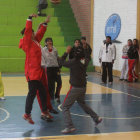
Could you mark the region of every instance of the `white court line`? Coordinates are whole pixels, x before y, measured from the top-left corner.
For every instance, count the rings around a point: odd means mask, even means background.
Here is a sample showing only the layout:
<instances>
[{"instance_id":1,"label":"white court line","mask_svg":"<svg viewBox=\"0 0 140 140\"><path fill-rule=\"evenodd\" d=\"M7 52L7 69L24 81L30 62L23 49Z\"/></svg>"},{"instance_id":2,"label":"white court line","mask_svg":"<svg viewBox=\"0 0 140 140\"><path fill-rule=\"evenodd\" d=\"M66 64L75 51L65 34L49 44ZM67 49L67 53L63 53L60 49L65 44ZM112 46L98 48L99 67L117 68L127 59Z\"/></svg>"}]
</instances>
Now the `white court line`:
<instances>
[{"instance_id":1,"label":"white court line","mask_svg":"<svg viewBox=\"0 0 140 140\"><path fill-rule=\"evenodd\" d=\"M116 118L106 117L102 117L100 118L111 120L123 120L123 119L127 120L136 119L140 119L140 115L139 117L135 117L125 118ZM87 115L83 115L74 113L69 113L72 115L77 116L90 118L92 116ZM58 107L58 111L59 109L62 113L61 105L63 104L60 104ZM96 101L102 101L100 100L84 100L87 101L91 101L89 102Z\"/></svg>"},{"instance_id":2,"label":"white court line","mask_svg":"<svg viewBox=\"0 0 140 140\"><path fill-rule=\"evenodd\" d=\"M4 111L6 113L6 117L2 120L0 120L0 124L1 123L5 121L10 117L10 113L6 110L2 108L0 108L0 110Z\"/></svg>"}]
</instances>

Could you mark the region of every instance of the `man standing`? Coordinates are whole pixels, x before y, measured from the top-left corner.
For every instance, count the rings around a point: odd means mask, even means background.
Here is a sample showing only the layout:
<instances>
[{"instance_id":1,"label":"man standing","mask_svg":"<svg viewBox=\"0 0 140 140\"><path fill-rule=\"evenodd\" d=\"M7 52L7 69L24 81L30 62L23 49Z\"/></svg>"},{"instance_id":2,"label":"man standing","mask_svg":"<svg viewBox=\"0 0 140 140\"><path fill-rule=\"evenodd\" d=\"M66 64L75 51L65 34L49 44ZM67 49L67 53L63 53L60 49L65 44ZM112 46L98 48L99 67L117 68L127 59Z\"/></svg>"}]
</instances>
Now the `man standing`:
<instances>
[{"instance_id":1,"label":"man standing","mask_svg":"<svg viewBox=\"0 0 140 140\"><path fill-rule=\"evenodd\" d=\"M84 49L85 54L89 59L90 60L91 60L91 56L92 50L90 46L86 41L86 37L82 36L81 38L81 42Z\"/></svg>"},{"instance_id":2,"label":"man standing","mask_svg":"<svg viewBox=\"0 0 140 140\"><path fill-rule=\"evenodd\" d=\"M114 44L112 44L111 39L111 37L110 36L106 36L106 40L102 46L101 47L99 53L99 62L102 63L102 84L106 84L107 80L107 73L109 78L108 80L110 85L111 83L112 85L113 79L112 73L112 69L116 56L116 48Z\"/></svg>"}]
</instances>

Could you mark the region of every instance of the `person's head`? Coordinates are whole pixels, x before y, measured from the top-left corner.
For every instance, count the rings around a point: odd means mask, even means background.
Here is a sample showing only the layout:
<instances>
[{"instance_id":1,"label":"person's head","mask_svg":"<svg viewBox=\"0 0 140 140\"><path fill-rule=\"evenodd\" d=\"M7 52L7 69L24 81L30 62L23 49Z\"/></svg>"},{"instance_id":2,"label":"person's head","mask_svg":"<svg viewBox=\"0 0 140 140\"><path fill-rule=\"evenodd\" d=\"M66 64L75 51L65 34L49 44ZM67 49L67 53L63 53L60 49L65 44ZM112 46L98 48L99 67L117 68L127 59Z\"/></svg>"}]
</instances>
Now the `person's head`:
<instances>
[{"instance_id":1,"label":"person's head","mask_svg":"<svg viewBox=\"0 0 140 140\"><path fill-rule=\"evenodd\" d=\"M77 40L74 40L74 45L75 47L79 47L81 43L79 39L75 39Z\"/></svg>"},{"instance_id":2,"label":"person's head","mask_svg":"<svg viewBox=\"0 0 140 140\"><path fill-rule=\"evenodd\" d=\"M106 36L106 43L111 43L111 36Z\"/></svg>"},{"instance_id":3,"label":"person's head","mask_svg":"<svg viewBox=\"0 0 140 140\"><path fill-rule=\"evenodd\" d=\"M33 28L32 31L32 37L31 37L34 41L35 37L35 34ZM22 35L24 35L25 31L26 28L24 28L21 32Z\"/></svg>"},{"instance_id":4,"label":"person's head","mask_svg":"<svg viewBox=\"0 0 140 140\"><path fill-rule=\"evenodd\" d=\"M51 37L49 37L45 39L45 44L48 46L53 46L53 41Z\"/></svg>"},{"instance_id":5,"label":"person's head","mask_svg":"<svg viewBox=\"0 0 140 140\"><path fill-rule=\"evenodd\" d=\"M86 44L86 37L82 36L81 38L81 42L82 44Z\"/></svg>"},{"instance_id":6,"label":"person's head","mask_svg":"<svg viewBox=\"0 0 140 140\"><path fill-rule=\"evenodd\" d=\"M76 59L80 59L85 57L84 49L81 47L76 47L75 51L74 52L74 56Z\"/></svg>"},{"instance_id":7,"label":"person's head","mask_svg":"<svg viewBox=\"0 0 140 140\"><path fill-rule=\"evenodd\" d=\"M133 45L138 46L138 39L133 39Z\"/></svg>"},{"instance_id":8,"label":"person's head","mask_svg":"<svg viewBox=\"0 0 140 140\"><path fill-rule=\"evenodd\" d=\"M132 46L133 44L132 40L130 39L128 39L127 44L128 46Z\"/></svg>"}]
</instances>

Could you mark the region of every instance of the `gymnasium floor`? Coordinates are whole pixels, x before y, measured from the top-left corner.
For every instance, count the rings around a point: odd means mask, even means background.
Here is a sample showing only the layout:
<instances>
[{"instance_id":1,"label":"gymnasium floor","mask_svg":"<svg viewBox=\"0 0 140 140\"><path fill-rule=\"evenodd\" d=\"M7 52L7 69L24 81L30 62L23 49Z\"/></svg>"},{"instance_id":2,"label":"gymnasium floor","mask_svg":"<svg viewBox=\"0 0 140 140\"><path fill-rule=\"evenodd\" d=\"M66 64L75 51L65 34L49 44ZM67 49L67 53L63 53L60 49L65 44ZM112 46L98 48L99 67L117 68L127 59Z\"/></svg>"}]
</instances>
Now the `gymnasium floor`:
<instances>
[{"instance_id":1,"label":"gymnasium floor","mask_svg":"<svg viewBox=\"0 0 140 140\"><path fill-rule=\"evenodd\" d=\"M86 97L86 103L90 106L103 118L103 122L96 127L92 119L87 115L83 111L76 102L71 109L71 115L77 131L69 135L62 135L60 131L64 128L62 113L59 109L58 105L55 101L53 104L54 108L58 110L60 114L54 116L54 122L46 122L40 119L40 110L37 101L35 100L32 113L33 120L35 121L35 125L31 125L22 119L22 115L24 112L24 108L27 91L27 84L24 76L20 75L4 75L2 77L5 89L6 100L4 101L0 100L0 140L6 139L15 140L58 140L72 140L78 140L76 139L85 140L85 139L90 140L140 140L140 83L132 83L120 82L118 78L114 77L114 82L112 86L108 85L100 85L100 80L101 76L97 73L89 73L88 76L87 92ZM69 77L67 74L63 74L62 78L63 82L63 87L61 91L61 101L63 101L67 92L69 88Z\"/></svg>"}]
</instances>

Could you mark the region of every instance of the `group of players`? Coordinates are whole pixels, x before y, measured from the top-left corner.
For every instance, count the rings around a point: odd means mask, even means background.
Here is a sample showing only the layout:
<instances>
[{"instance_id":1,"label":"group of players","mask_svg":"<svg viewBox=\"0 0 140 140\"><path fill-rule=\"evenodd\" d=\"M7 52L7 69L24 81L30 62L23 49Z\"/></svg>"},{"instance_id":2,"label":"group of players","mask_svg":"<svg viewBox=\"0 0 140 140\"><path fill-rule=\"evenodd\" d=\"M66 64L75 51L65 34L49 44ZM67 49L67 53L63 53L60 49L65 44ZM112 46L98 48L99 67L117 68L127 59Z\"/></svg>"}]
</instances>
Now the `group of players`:
<instances>
[{"instance_id":1,"label":"group of players","mask_svg":"<svg viewBox=\"0 0 140 140\"><path fill-rule=\"evenodd\" d=\"M28 94L26 98L25 109L25 113L22 117L26 120L31 124L34 124L34 121L32 120L31 113L34 100L36 95L41 109L41 118L48 121L52 121L53 115L52 117L50 113L53 109L52 113L58 113L53 108L51 104L51 99L56 98L60 104L60 91L62 84L60 72L60 67L64 66L70 69L70 84L71 86L62 105L63 114L63 118L65 125L65 129L60 132L64 133L68 133L72 132L76 130L72 122L69 110L76 100L84 111L91 116L96 124L100 123L102 120L91 108L87 106L85 102L86 84L87 84L86 79L86 72L88 64L91 58L91 50L90 46L86 42L86 38L82 36L81 41L77 38L74 42L74 47L68 46L65 52L62 57L58 57L57 51L53 45L53 41L52 38L45 38L45 46L43 49L40 44L40 43L45 33L47 26L48 22L50 22L50 17L48 16L43 23L40 24L38 28L36 34L32 28L32 18L36 18L38 16L35 14L31 14L27 19L25 28L22 31L23 38L20 40L19 47L24 51L26 55L25 66L25 74L28 84ZM59 82L58 90L54 96L55 86L55 82ZM69 56L68 60L65 59Z\"/></svg>"}]
</instances>

